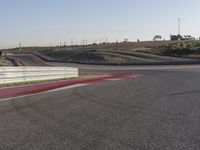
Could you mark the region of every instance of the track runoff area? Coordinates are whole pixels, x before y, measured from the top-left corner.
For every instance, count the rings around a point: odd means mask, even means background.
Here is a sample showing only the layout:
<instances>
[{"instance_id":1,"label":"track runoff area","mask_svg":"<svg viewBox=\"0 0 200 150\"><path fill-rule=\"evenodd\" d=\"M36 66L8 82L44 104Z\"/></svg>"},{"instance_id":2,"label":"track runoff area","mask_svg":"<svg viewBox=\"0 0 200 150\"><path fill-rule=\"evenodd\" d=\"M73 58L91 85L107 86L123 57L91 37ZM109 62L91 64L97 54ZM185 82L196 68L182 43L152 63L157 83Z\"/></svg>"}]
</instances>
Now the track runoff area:
<instances>
[{"instance_id":1,"label":"track runoff area","mask_svg":"<svg viewBox=\"0 0 200 150\"><path fill-rule=\"evenodd\" d=\"M199 69L200 65L191 65L161 66L142 66L130 67L132 66L126 67L120 67L112 66L114 67L107 66L75 65L76 66L72 65L74 67L78 67L80 70L81 74L95 74L102 75L102 77L87 79L71 81L62 81L50 83L36 84L24 86L17 87L5 88L0 89L0 101L10 100L14 98L20 98L28 96L31 96L39 94L52 92L62 90L86 86L94 84L102 83L106 82L123 80L131 78L136 78L144 76L144 72L153 71L165 71L169 70L174 71L176 70L181 71L195 69ZM57 63L51 64L46 62L39 58L31 54L20 54L14 56L19 66L52 66L50 67L57 66L68 66L71 64Z\"/></svg>"},{"instance_id":2,"label":"track runoff area","mask_svg":"<svg viewBox=\"0 0 200 150\"><path fill-rule=\"evenodd\" d=\"M78 87L87 86L92 84L96 84L105 82L121 80L129 78L135 78L143 76L142 74L115 74L109 73L107 74L103 74L102 77L98 77L89 79L78 80L72 81L62 81L49 83L37 84L30 85L17 87L5 88L0 89L0 101L10 100L14 98L22 98L27 96L31 96L39 94L53 92L55 91L69 89ZM35 56L31 54L17 54L19 55L13 55L16 60L16 61L19 66L48 66L55 67L55 65L50 64ZM83 70L85 69L80 69Z\"/></svg>"},{"instance_id":3,"label":"track runoff area","mask_svg":"<svg viewBox=\"0 0 200 150\"><path fill-rule=\"evenodd\" d=\"M39 94L52 92L60 90L64 90L74 88L91 85L92 84L96 84L111 81L115 81L124 80L130 78L136 78L144 76L144 74L136 73L133 72L136 71L143 71L164 70L178 70L191 69L195 69L200 68L200 66L199 65L191 66L193 65L183 66L154 66L144 67L146 66L140 67L121 67L95 66L85 65L77 66L75 67L79 67L81 73L86 74L102 74L102 77L93 78L89 79L78 80L72 81L68 81L48 83L30 85L18 87L15 87L0 89L0 101L9 100L13 99L14 98L20 98L28 96L31 96ZM54 65L46 62L39 58L31 54L21 54L19 55L15 55L15 57L17 61L19 66L52 66L52 67L57 65L59 64ZM59 65L63 66L63 63ZM65 63L64 66L66 65Z\"/></svg>"},{"instance_id":4,"label":"track runoff area","mask_svg":"<svg viewBox=\"0 0 200 150\"><path fill-rule=\"evenodd\" d=\"M200 82L199 78L200 74L200 65L180 66L118 67L94 66L89 66L81 65L79 68L82 74L93 73L105 75L102 77L93 79L65 82L58 82L47 84L42 84L23 87L1 89L0 93L1 97L0 108L0 149L99 149L146 149L150 150L161 149L168 149L172 150L179 149L200 149L199 141L200 131L199 121L200 107L199 97L200 95Z\"/></svg>"}]
</instances>

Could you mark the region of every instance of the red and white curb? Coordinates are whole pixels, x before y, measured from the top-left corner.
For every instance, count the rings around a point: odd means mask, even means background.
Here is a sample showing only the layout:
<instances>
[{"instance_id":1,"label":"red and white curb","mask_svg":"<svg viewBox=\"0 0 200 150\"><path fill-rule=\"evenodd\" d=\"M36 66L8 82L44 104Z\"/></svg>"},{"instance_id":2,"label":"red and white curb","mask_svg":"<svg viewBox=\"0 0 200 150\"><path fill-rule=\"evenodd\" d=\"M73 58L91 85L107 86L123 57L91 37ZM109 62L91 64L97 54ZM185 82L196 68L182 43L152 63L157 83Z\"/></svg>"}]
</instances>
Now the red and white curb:
<instances>
[{"instance_id":1,"label":"red and white curb","mask_svg":"<svg viewBox=\"0 0 200 150\"><path fill-rule=\"evenodd\" d=\"M78 87L87 86L89 85L101 83L111 81L121 80L131 78L135 78L143 76L144 75L138 74L130 74L126 75L112 75L104 77L95 78L91 79L87 79L75 81L54 82L52 83L38 84L18 87L0 89L0 101L12 100L13 99L19 98L36 95L39 94L46 93L63 90L70 89Z\"/></svg>"},{"instance_id":2,"label":"red and white curb","mask_svg":"<svg viewBox=\"0 0 200 150\"><path fill-rule=\"evenodd\" d=\"M33 61L34 61L38 64L42 65L43 66L48 66L53 67L53 65L47 63L41 59L32 54L17 54L17 56L27 56L31 57ZM19 66L28 66L26 63L19 58L17 58L16 61Z\"/></svg>"}]
</instances>

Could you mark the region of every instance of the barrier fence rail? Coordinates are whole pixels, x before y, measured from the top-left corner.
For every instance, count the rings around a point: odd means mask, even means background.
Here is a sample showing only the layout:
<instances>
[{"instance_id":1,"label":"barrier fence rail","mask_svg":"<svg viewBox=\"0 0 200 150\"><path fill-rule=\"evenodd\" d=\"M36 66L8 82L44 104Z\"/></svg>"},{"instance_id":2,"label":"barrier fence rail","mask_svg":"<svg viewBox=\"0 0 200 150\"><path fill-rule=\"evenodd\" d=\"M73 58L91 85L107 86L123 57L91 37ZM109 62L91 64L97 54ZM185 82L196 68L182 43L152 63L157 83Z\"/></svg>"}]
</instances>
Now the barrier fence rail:
<instances>
[{"instance_id":1,"label":"barrier fence rail","mask_svg":"<svg viewBox=\"0 0 200 150\"><path fill-rule=\"evenodd\" d=\"M56 79L69 78L78 77L79 75L78 70L77 68L63 67L0 67L0 84L15 83L21 82L34 81L49 80Z\"/></svg>"},{"instance_id":2,"label":"barrier fence rail","mask_svg":"<svg viewBox=\"0 0 200 150\"><path fill-rule=\"evenodd\" d=\"M99 61L93 60L84 61L76 60L65 60L53 59L49 57L38 52L34 52L33 55L35 55L40 58L48 62L52 62L69 63L81 64L92 65L98 65L121 66L141 66L158 65L187 65L200 64L200 60L196 59L197 60L171 60L165 61L167 60L160 61L162 60L154 61L136 61L134 62L130 61L112 62Z\"/></svg>"}]
</instances>

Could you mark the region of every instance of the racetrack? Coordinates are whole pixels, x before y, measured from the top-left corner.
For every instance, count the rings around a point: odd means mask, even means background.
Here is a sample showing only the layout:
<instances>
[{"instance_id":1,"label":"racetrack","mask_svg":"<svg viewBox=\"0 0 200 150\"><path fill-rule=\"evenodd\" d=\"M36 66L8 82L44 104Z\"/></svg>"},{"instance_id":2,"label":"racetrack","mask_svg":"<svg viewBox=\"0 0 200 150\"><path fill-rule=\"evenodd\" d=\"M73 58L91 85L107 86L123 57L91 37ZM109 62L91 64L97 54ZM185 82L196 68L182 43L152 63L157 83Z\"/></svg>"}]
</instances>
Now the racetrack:
<instances>
[{"instance_id":1,"label":"racetrack","mask_svg":"<svg viewBox=\"0 0 200 150\"><path fill-rule=\"evenodd\" d=\"M50 65L37 57L33 55L29 54L19 54L17 55L13 55L12 57L20 61L21 63L22 61L23 66L52 66Z\"/></svg>"},{"instance_id":2,"label":"racetrack","mask_svg":"<svg viewBox=\"0 0 200 150\"><path fill-rule=\"evenodd\" d=\"M157 67L130 67L122 68L98 67L81 66L81 73L116 74L144 74L144 76L106 82L102 82L82 87L78 87L71 89L64 89L41 94L1 101L0 104L0 149L16 149L20 150L27 149L48 149L87 149L97 149L101 150L106 149L116 149L161 150L192 150L200 149L199 139L200 137L200 103L199 99L200 93L200 66L177 66L174 69L167 66Z\"/></svg>"}]
</instances>

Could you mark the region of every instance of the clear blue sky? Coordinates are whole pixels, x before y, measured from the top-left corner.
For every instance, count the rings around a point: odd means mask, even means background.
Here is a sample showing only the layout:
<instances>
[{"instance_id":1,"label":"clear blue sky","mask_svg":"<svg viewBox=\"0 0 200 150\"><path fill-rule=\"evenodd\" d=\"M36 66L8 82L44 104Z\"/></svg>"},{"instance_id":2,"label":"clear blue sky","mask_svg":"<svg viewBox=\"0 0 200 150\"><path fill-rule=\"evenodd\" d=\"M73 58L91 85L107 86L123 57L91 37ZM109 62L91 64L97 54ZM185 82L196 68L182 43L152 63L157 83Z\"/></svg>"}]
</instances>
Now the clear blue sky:
<instances>
[{"instance_id":1,"label":"clear blue sky","mask_svg":"<svg viewBox=\"0 0 200 150\"><path fill-rule=\"evenodd\" d=\"M100 39L105 40L106 36L111 41L121 41L127 37L130 41L134 41L138 38L142 40L151 40L155 34L159 34L168 39L170 34L177 34L177 18L180 17L182 24L181 30L183 34L191 34L196 37L200 37L200 21L199 17L200 11L200 0L0 0L0 48L15 47L20 41L24 46L33 45L31 46L55 45L65 41L69 43L72 38L76 43L80 43L83 40L88 40L88 42L100 41Z\"/></svg>"}]
</instances>

